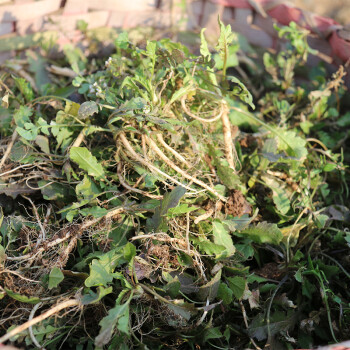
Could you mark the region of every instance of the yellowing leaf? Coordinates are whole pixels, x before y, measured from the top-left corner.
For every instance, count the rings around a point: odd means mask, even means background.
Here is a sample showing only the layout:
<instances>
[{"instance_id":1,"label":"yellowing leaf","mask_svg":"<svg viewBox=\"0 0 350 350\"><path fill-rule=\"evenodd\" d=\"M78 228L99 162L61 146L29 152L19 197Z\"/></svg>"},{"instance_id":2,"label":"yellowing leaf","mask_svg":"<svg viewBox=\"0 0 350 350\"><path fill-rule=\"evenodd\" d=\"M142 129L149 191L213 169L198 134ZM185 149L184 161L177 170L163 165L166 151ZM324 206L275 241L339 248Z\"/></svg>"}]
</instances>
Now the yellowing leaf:
<instances>
[{"instance_id":1,"label":"yellowing leaf","mask_svg":"<svg viewBox=\"0 0 350 350\"><path fill-rule=\"evenodd\" d=\"M283 235L283 239L282 241L286 246L293 247L296 245L298 240L300 231L306 226L306 225L302 223L298 223L298 224L285 227L281 228L280 230Z\"/></svg>"}]
</instances>

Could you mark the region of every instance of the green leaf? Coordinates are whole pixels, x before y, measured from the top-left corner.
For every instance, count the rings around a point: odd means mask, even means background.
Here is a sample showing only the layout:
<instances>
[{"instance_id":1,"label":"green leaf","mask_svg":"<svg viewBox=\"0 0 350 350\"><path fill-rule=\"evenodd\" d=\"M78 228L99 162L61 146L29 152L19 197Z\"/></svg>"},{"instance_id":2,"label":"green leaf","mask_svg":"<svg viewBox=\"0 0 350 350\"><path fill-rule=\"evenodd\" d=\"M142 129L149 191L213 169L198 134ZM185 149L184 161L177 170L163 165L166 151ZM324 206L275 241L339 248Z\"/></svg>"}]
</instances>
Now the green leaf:
<instances>
[{"instance_id":1,"label":"green leaf","mask_svg":"<svg viewBox=\"0 0 350 350\"><path fill-rule=\"evenodd\" d=\"M199 288L197 295L200 300L206 300L208 297L209 301L211 301L215 299L217 295L220 283L221 275L222 270L220 269L212 279L212 280L207 283Z\"/></svg>"},{"instance_id":2,"label":"green leaf","mask_svg":"<svg viewBox=\"0 0 350 350\"><path fill-rule=\"evenodd\" d=\"M208 48L208 45L204 35L206 28L203 28L201 31L200 37L201 39L200 52L202 56L209 59L211 58L211 54Z\"/></svg>"},{"instance_id":3,"label":"green leaf","mask_svg":"<svg viewBox=\"0 0 350 350\"><path fill-rule=\"evenodd\" d=\"M40 298L36 297L28 297L15 292L5 287L6 288L4 288L8 296L14 299L24 303L35 304L39 303L41 300Z\"/></svg>"},{"instance_id":4,"label":"green leaf","mask_svg":"<svg viewBox=\"0 0 350 350\"><path fill-rule=\"evenodd\" d=\"M50 134L47 122L41 117L37 120L37 124L39 125L40 129L41 132L46 135L49 136Z\"/></svg>"},{"instance_id":5,"label":"green leaf","mask_svg":"<svg viewBox=\"0 0 350 350\"><path fill-rule=\"evenodd\" d=\"M121 49L127 49L129 45L129 41L128 34L127 32L124 32L120 33L115 41L116 48L117 47Z\"/></svg>"},{"instance_id":6,"label":"green leaf","mask_svg":"<svg viewBox=\"0 0 350 350\"><path fill-rule=\"evenodd\" d=\"M79 167L88 172L89 175L95 177L96 179L100 179L104 177L104 171L102 165L98 163L97 159L93 156L87 148L83 147L72 147L70 150L70 159L79 165Z\"/></svg>"},{"instance_id":7,"label":"green leaf","mask_svg":"<svg viewBox=\"0 0 350 350\"><path fill-rule=\"evenodd\" d=\"M273 224L265 222L261 222L255 226L251 226L238 233L236 232L233 234L240 236L247 237L253 241L260 244L265 243L273 244L277 245L280 244L283 239L283 235L281 231L276 224Z\"/></svg>"},{"instance_id":8,"label":"green leaf","mask_svg":"<svg viewBox=\"0 0 350 350\"><path fill-rule=\"evenodd\" d=\"M50 154L49 139L46 137L42 135L38 135L35 140L35 143L38 145L42 152L47 153L45 154Z\"/></svg>"},{"instance_id":9,"label":"green leaf","mask_svg":"<svg viewBox=\"0 0 350 350\"><path fill-rule=\"evenodd\" d=\"M87 292L90 294L87 294L83 295L82 300L81 299L83 305L87 305L91 304L96 303L102 299L105 296L113 292L113 288L112 286L107 288L105 288L101 286L100 285L97 289L97 293L93 292L91 289Z\"/></svg>"},{"instance_id":10,"label":"green leaf","mask_svg":"<svg viewBox=\"0 0 350 350\"><path fill-rule=\"evenodd\" d=\"M229 46L228 53L227 63L226 63L228 68L238 66L239 62L237 54L237 50L238 51L240 47L238 43ZM215 64L215 68L219 70L223 69L224 63L220 55L219 54L215 54L214 57Z\"/></svg>"},{"instance_id":11,"label":"green leaf","mask_svg":"<svg viewBox=\"0 0 350 350\"><path fill-rule=\"evenodd\" d=\"M306 157L308 153L306 147L306 140L298 136L297 135L294 131L288 130L278 130L278 149L280 150L284 150L289 156L294 157L295 157L301 160L305 158L307 158Z\"/></svg>"},{"instance_id":12,"label":"green leaf","mask_svg":"<svg viewBox=\"0 0 350 350\"><path fill-rule=\"evenodd\" d=\"M17 127L16 130L20 136L29 141L31 141L35 140L38 134L38 127L37 127L32 123L25 123L24 126L24 128L21 127Z\"/></svg>"},{"instance_id":13,"label":"green leaf","mask_svg":"<svg viewBox=\"0 0 350 350\"><path fill-rule=\"evenodd\" d=\"M231 277L227 278L228 283L230 288L232 291L235 298L239 300L243 297L244 292L246 288L246 281L243 277L237 276L233 277Z\"/></svg>"},{"instance_id":14,"label":"green leaf","mask_svg":"<svg viewBox=\"0 0 350 350\"><path fill-rule=\"evenodd\" d=\"M32 116L33 112L34 111L30 108L26 106L22 106L22 105L15 111L14 116L14 118L16 125L20 127L24 127L24 124L30 122L30 116Z\"/></svg>"},{"instance_id":15,"label":"green leaf","mask_svg":"<svg viewBox=\"0 0 350 350\"><path fill-rule=\"evenodd\" d=\"M95 345L101 348L105 345L108 344L114 332L115 326L120 331L128 335L129 335L129 303L125 303L121 305L115 305L115 307L109 310L108 315L103 318L99 323L101 327L99 334L95 339Z\"/></svg>"},{"instance_id":16,"label":"green leaf","mask_svg":"<svg viewBox=\"0 0 350 350\"><path fill-rule=\"evenodd\" d=\"M130 262L136 255L136 248L132 243L128 242L123 248L123 253L124 259Z\"/></svg>"},{"instance_id":17,"label":"green leaf","mask_svg":"<svg viewBox=\"0 0 350 350\"><path fill-rule=\"evenodd\" d=\"M269 334L272 336L277 335L281 331L287 332L293 328L297 319L297 313L290 311L287 315L281 311L277 311L271 315L269 325L266 324L266 317L262 314L260 314L254 318L248 330L248 334L253 337L260 341L267 339Z\"/></svg>"},{"instance_id":18,"label":"green leaf","mask_svg":"<svg viewBox=\"0 0 350 350\"><path fill-rule=\"evenodd\" d=\"M224 283L220 283L218 291L217 297L222 300L224 305L229 305L233 300L233 291Z\"/></svg>"},{"instance_id":19,"label":"green leaf","mask_svg":"<svg viewBox=\"0 0 350 350\"><path fill-rule=\"evenodd\" d=\"M183 214L194 211L200 209L197 207L193 207L195 206L189 207L187 203L185 203L180 205L179 205L174 208L169 208L168 213L167 211L167 216L171 218L182 215Z\"/></svg>"},{"instance_id":20,"label":"green leaf","mask_svg":"<svg viewBox=\"0 0 350 350\"><path fill-rule=\"evenodd\" d=\"M78 117L83 120L84 120L91 116L99 111L96 102L92 101L86 101L88 102L84 102L80 107L78 111Z\"/></svg>"},{"instance_id":21,"label":"green leaf","mask_svg":"<svg viewBox=\"0 0 350 350\"><path fill-rule=\"evenodd\" d=\"M153 60L154 59L156 59L156 52L157 42L155 41L149 41L147 42L146 51L147 55Z\"/></svg>"},{"instance_id":22,"label":"green leaf","mask_svg":"<svg viewBox=\"0 0 350 350\"><path fill-rule=\"evenodd\" d=\"M0 266L2 266L6 260L7 256L4 248L1 244L0 247ZM0 226L1 228L1 224L0 222ZM1 207L0 210L2 209Z\"/></svg>"},{"instance_id":23,"label":"green leaf","mask_svg":"<svg viewBox=\"0 0 350 350\"><path fill-rule=\"evenodd\" d=\"M253 98L251 94L244 84L238 79L235 77L230 77L230 80L234 83L239 85L235 87L234 87L231 92L234 95L239 97L242 101L246 103L253 109L255 109L255 105L253 103Z\"/></svg>"},{"instance_id":24,"label":"green leaf","mask_svg":"<svg viewBox=\"0 0 350 350\"><path fill-rule=\"evenodd\" d=\"M55 183L49 184L50 182L51 181L41 180L38 183L39 187L44 199L47 200L63 200L67 199L72 198L72 194L70 190L70 187L64 185L60 183ZM74 191L73 194L74 196Z\"/></svg>"},{"instance_id":25,"label":"green leaf","mask_svg":"<svg viewBox=\"0 0 350 350\"><path fill-rule=\"evenodd\" d=\"M95 218L99 218L105 216L108 212L108 210L104 208L97 206L93 206L93 207L81 209L80 212L83 216L88 216L90 215L94 217Z\"/></svg>"},{"instance_id":26,"label":"green leaf","mask_svg":"<svg viewBox=\"0 0 350 350\"><path fill-rule=\"evenodd\" d=\"M219 327L216 327L212 328L207 328L204 333L203 342L205 343L207 340L212 339L218 339L222 337L223 336L221 332Z\"/></svg>"},{"instance_id":27,"label":"green leaf","mask_svg":"<svg viewBox=\"0 0 350 350\"><path fill-rule=\"evenodd\" d=\"M14 81L17 87L20 91L21 93L28 102L32 101L34 98L34 93L32 88L30 84L23 78L19 77L15 77L13 76Z\"/></svg>"},{"instance_id":28,"label":"green leaf","mask_svg":"<svg viewBox=\"0 0 350 350\"><path fill-rule=\"evenodd\" d=\"M97 185L90 179L88 175L84 175L84 179L77 185L75 190L78 197L82 197L90 200L94 198L95 196L101 192Z\"/></svg>"},{"instance_id":29,"label":"green leaf","mask_svg":"<svg viewBox=\"0 0 350 350\"><path fill-rule=\"evenodd\" d=\"M233 242L228 230L225 227L220 221L214 219L213 224L213 231L214 243L222 246L225 247L228 254L230 256L234 254L236 250L233 244Z\"/></svg>"},{"instance_id":30,"label":"green leaf","mask_svg":"<svg viewBox=\"0 0 350 350\"><path fill-rule=\"evenodd\" d=\"M85 280L85 285L88 287L98 286L102 286L107 287L108 283L112 282L113 278L113 277L107 270L100 262L99 260L94 259L90 265L90 273L89 277Z\"/></svg>"},{"instance_id":31,"label":"green leaf","mask_svg":"<svg viewBox=\"0 0 350 350\"><path fill-rule=\"evenodd\" d=\"M189 83L183 86L179 89L175 91L175 92L172 96L170 101L169 104L171 104L180 99L185 95L189 93L189 92L193 90L193 85Z\"/></svg>"},{"instance_id":32,"label":"green leaf","mask_svg":"<svg viewBox=\"0 0 350 350\"><path fill-rule=\"evenodd\" d=\"M172 191L165 194L162 201L160 201L160 206L155 209L155 213L151 219L147 220L147 224L146 226L148 231L152 231L152 230L156 231L161 225L163 221L163 216L167 214L168 210L177 206L179 202L182 197L186 192L185 188L181 186L176 186Z\"/></svg>"},{"instance_id":33,"label":"green leaf","mask_svg":"<svg viewBox=\"0 0 350 350\"><path fill-rule=\"evenodd\" d=\"M229 46L236 37L237 36L233 33L232 32L230 24L225 27L224 23L220 20L220 17L218 17L218 21L220 29L220 36L218 40L218 45L217 43L216 50L218 51L222 61L226 61L228 57L229 51L228 53Z\"/></svg>"},{"instance_id":34,"label":"green leaf","mask_svg":"<svg viewBox=\"0 0 350 350\"><path fill-rule=\"evenodd\" d=\"M197 245L200 251L204 253L209 255L213 255L220 256L226 250L224 246L216 244L208 240L198 241Z\"/></svg>"},{"instance_id":35,"label":"green leaf","mask_svg":"<svg viewBox=\"0 0 350 350\"><path fill-rule=\"evenodd\" d=\"M171 298L175 298L179 293L181 285L181 284L177 276L176 276L164 286L164 289Z\"/></svg>"},{"instance_id":36,"label":"green leaf","mask_svg":"<svg viewBox=\"0 0 350 350\"><path fill-rule=\"evenodd\" d=\"M49 275L49 280L48 287L49 289L56 288L60 282L62 282L64 278L64 276L60 269L56 267L54 267L51 271Z\"/></svg>"}]
</instances>

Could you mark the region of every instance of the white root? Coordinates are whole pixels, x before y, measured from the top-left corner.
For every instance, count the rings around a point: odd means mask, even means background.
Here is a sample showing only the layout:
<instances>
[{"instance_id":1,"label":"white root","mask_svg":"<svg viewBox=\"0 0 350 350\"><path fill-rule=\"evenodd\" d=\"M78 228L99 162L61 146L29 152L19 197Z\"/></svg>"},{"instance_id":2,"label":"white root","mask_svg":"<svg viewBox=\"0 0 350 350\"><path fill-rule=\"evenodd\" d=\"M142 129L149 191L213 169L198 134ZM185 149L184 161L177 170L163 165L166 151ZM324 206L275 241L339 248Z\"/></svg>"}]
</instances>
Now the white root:
<instances>
[{"instance_id":1,"label":"white root","mask_svg":"<svg viewBox=\"0 0 350 350\"><path fill-rule=\"evenodd\" d=\"M162 146L170 152L180 161L188 167L190 167L190 164L186 161L184 157L177 152L165 142L162 135L160 134L158 134L156 135L158 140Z\"/></svg>"},{"instance_id":2,"label":"white root","mask_svg":"<svg viewBox=\"0 0 350 350\"><path fill-rule=\"evenodd\" d=\"M153 140L149 138L146 139L150 146L166 164L176 171L184 177L193 182L212 193L213 194L218 197L221 201L226 202L226 198L219 194L217 191L206 184L204 182L193 177L184 171L175 164L161 151Z\"/></svg>"},{"instance_id":3,"label":"white root","mask_svg":"<svg viewBox=\"0 0 350 350\"><path fill-rule=\"evenodd\" d=\"M219 114L211 118L202 118L194 114L190 111L186 105L186 97L187 97L186 95L182 97L181 101L181 105L186 114L190 116L192 118L204 123L210 123L214 122L222 117L222 115L224 112L224 104L221 105L221 108Z\"/></svg>"},{"instance_id":4,"label":"white root","mask_svg":"<svg viewBox=\"0 0 350 350\"><path fill-rule=\"evenodd\" d=\"M119 138L120 140L128 151L131 156L137 161L144 165L152 171L156 172L171 181L177 185L181 186L192 192L193 192L193 189L188 186L183 184L177 180L162 171L148 162L134 151L134 150L127 139L124 133L119 133Z\"/></svg>"},{"instance_id":5,"label":"white root","mask_svg":"<svg viewBox=\"0 0 350 350\"><path fill-rule=\"evenodd\" d=\"M14 336L20 333L38 323L55 314L64 309L72 307L77 307L75 306L81 307L82 305L80 301L76 299L73 299L62 302L51 309L36 317L13 329L9 332L0 338L0 343L3 343L7 341Z\"/></svg>"}]
</instances>

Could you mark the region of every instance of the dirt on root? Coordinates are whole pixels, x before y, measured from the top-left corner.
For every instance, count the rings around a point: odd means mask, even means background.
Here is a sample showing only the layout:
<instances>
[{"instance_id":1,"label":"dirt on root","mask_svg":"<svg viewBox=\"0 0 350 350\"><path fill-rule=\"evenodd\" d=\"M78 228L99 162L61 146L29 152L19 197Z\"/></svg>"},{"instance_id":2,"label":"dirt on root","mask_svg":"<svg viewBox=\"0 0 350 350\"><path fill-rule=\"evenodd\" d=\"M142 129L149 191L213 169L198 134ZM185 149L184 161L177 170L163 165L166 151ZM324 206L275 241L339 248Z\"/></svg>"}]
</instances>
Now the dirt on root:
<instances>
[{"instance_id":1,"label":"dirt on root","mask_svg":"<svg viewBox=\"0 0 350 350\"><path fill-rule=\"evenodd\" d=\"M250 214L252 209L250 205L246 200L241 191L237 190L232 190L229 197L227 203L226 201L224 209L226 215L232 215L235 217L240 217L245 214Z\"/></svg>"}]
</instances>

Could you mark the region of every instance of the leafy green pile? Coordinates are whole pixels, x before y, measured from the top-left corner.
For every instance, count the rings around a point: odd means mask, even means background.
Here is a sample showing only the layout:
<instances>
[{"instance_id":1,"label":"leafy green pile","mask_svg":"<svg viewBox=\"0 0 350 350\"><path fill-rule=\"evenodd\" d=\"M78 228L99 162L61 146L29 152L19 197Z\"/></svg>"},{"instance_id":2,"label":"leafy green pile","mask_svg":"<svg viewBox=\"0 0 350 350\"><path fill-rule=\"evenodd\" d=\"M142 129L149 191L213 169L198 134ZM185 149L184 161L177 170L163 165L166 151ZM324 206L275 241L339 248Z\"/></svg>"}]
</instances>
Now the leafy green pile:
<instances>
[{"instance_id":1,"label":"leafy green pile","mask_svg":"<svg viewBox=\"0 0 350 350\"><path fill-rule=\"evenodd\" d=\"M0 266L1 343L9 339L18 345L30 348L64 349L174 349L267 347L273 349L304 347L346 339L350 332L349 249L350 245L348 197L348 161L343 152L348 142L350 118L346 103L342 66L329 82L322 64L309 70L305 65L308 54L314 52L307 46L306 33L293 25L276 29L287 41L285 50L275 55L264 53L262 62L255 58L261 55L219 20L220 34L217 44L210 47L202 29L199 56L180 43L165 39L135 46L124 32L115 37L113 50L108 57L94 54L103 43L87 34L87 48L66 46L63 56L53 61L49 54L29 51L26 59L8 61L0 72L2 103L0 114L1 145L0 180L1 227Z\"/></svg>"}]
</instances>

